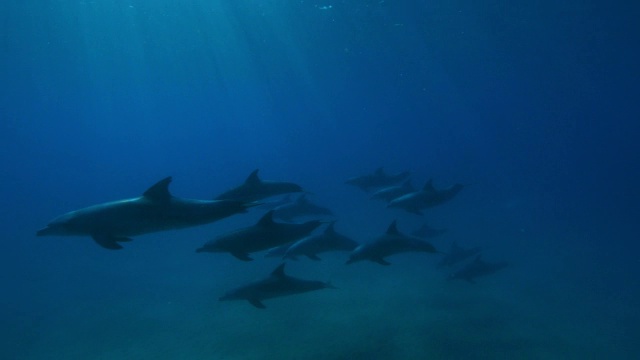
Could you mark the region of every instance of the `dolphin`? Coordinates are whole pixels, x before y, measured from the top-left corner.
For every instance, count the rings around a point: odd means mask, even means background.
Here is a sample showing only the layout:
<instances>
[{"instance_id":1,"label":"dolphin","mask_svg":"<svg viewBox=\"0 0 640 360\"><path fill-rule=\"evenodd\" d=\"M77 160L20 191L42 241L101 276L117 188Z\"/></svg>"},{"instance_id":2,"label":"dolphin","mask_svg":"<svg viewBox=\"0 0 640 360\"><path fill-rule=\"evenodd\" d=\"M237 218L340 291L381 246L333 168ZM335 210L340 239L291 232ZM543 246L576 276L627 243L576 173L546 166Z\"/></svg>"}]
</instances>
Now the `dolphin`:
<instances>
[{"instance_id":1,"label":"dolphin","mask_svg":"<svg viewBox=\"0 0 640 360\"><path fill-rule=\"evenodd\" d=\"M458 246L456 242L453 242L449 251L441 260L438 265L440 267L447 267L452 266L473 256L478 254L483 250L479 247L477 247L466 249Z\"/></svg>"},{"instance_id":2,"label":"dolphin","mask_svg":"<svg viewBox=\"0 0 640 360\"><path fill-rule=\"evenodd\" d=\"M411 233L411 235L421 238L433 238L439 236L443 234L448 230L444 229L439 229L433 228L426 223L422 223L424 224L419 228Z\"/></svg>"},{"instance_id":3,"label":"dolphin","mask_svg":"<svg viewBox=\"0 0 640 360\"><path fill-rule=\"evenodd\" d=\"M247 300L252 305L257 308L262 309L266 308L262 301L267 299L298 294L328 288L335 288L328 282L305 280L289 276L284 273L284 268L285 264L283 263L276 268L267 278L239 287L231 291L219 298L220 301L235 300Z\"/></svg>"},{"instance_id":4,"label":"dolphin","mask_svg":"<svg viewBox=\"0 0 640 360\"><path fill-rule=\"evenodd\" d=\"M299 185L288 182L281 182L261 180L258 176L258 168L249 175L243 184L222 193L215 198L217 200L231 200L254 201L273 196L283 194L297 192L302 192L303 190Z\"/></svg>"},{"instance_id":5,"label":"dolphin","mask_svg":"<svg viewBox=\"0 0 640 360\"><path fill-rule=\"evenodd\" d=\"M431 178L421 190L406 194L390 201L387 207L390 208L401 208L411 213L422 215L421 210L443 204L453 198L462 190L463 186L462 184L456 184L448 188L440 190L436 190L433 186Z\"/></svg>"},{"instance_id":6,"label":"dolphin","mask_svg":"<svg viewBox=\"0 0 640 360\"><path fill-rule=\"evenodd\" d=\"M415 191L410 179L407 179L403 184L399 185L395 185L379 189L372 194L371 199L376 199L383 200L389 202L394 199L404 195Z\"/></svg>"},{"instance_id":7,"label":"dolphin","mask_svg":"<svg viewBox=\"0 0 640 360\"><path fill-rule=\"evenodd\" d=\"M335 231L334 227L335 221L329 224L323 233L316 235L311 235L301 239L286 248L284 255L284 258L294 259L299 255L304 255L313 260L319 261L321 259L316 255L323 252L338 251L353 251L359 244L355 241Z\"/></svg>"},{"instance_id":8,"label":"dolphin","mask_svg":"<svg viewBox=\"0 0 640 360\"><path fill-rule=\"evenodd\" d=\"M475 283L474 278L489 275L494 273L508 266L508 262L501 262L491 263L483 261L480 254L478 254L475 259L475 260L465 266L465 267L449 276L449 280L459 279L468 281L470 283Z\"/></svg>"},{"instance_id":9,"label":"dolphin","mask_svg":"<svg viewBox=\"0 0 640 360\"><path fill-rule=\"evenodd\" d=\"M317 205L311 202L306 198L306 194L302 194L293 202L281 205L274 208L274 218L280 219L286 221L291 221L297 218L306 216L325 215L332 216L333 214L331 210Z\"/></svg>"},{"instance_id":10,"label":"dolphin","mask_svg":"<svg viewBox=\"0 0 640 360\"><path fill-rule=\"evenodd\" d=\"M314 220L299 224L287 223L279 223L273 221L273 210L270 210L254 225L225 234L215 238L196 250L196 252L228 252L235 257L244 261L249 261L254 260L248 256L251 253L269 249L284 244L292 242L310 234L315 229L323 222Z\"/></svg>"},{"instance_id":11,"label":"dolphin","mask_svg":"<svg viewBox=\"0 0 640 360\"><path fill-rule=\"evenodd\" d=\"M265 253L265 257L277 257L282 258L285 254L287 250L294 242L287 242L287 243L271 248ZM293 260L297 260L298 259L290 258Z\"/></svg>"},{"instance_id":12,"label":"dolphin","mask_svg":"<svg viewBox=\"0 0 640 360\"><path fill-rule=\"evenodd\" d=\"M91 236L96 243L104 248L113 250L122 248L119 242L131 241L130 237L160 231L190 227L210 223L240 213L245 213L246 209L257 204L234 200L198 200L179 198L171 195L168 187L173 178L167 177L147 189L140 197L99 204L67 213L56 218L44 228L37 232L37 236Z\"/></svg>"},{"instance_id":13,"label":"dolphin","mask_svg":"<svg viewBox=\"0 0 640 360\"><path fill-rule=\"evenodd\" d=\"M394 175L387 175L382 167L379 167L374 173L355 177L349 179L344 183L355 186L367 192L373 188L378 188L390 186L397 184L402 181L409 177L410 173L407 171Z\"/></svg>"},{"instance_id":14,"label":"dolphin","mask_svg":"<svg viewBox=\"0 0 640 360\"><path fill-rule=\"evenodd\" d=\"M437 251L432 245L427 242L420 239L408 236L401 233L397 230L395 219L388 228L385 234L376 238L373 242L361 245L354 249L350 255L350 257L346 264L350 264L362 260L369 260L384 265L391 265L384 258L394 254L406 252L419 252L436 253Z\"/></svg>"}]
</instances>

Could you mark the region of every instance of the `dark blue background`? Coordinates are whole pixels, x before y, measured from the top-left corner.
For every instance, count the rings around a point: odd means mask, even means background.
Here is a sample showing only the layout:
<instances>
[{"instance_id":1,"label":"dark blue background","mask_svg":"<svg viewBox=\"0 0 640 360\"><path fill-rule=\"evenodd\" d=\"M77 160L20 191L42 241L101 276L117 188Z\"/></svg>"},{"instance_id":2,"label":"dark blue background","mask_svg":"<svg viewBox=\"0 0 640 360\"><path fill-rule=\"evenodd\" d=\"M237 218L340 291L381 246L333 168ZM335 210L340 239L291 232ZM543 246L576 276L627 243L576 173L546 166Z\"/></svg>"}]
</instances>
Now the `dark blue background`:
<instances>
[{"instance_id":1,"label":"dark blue background","mask_svg":"<svg viewBox=\"0 0 640 360\"><path fill-rule=\"evenodd\" d=\"M145 236L118 255L105 252L86 238L36 238L33 233L58 214L95 203L136 196L162 177L172 174L174 195L206 199L240 182L256 167L264 178L296 181L315 193L315 200L338 209L342 224L361 242L378 233L395 217L407 228L421 223L415 216L375 208L356 190L343 185L344 179L383 166L391 172L411 170L416 186L432 176L440 187L459 181L469 185L452 205L429 213L426 219L455 230L458 238L491 245L499 254L521 264L511 281L537 281L566 291L566 296L593 304L592 310L637 302L639 191L639 57L638 5L589 1L549 2L459 1L294 1L82 1L3 2L0 6L0 149L3 238L1 303L11 327L26 323L78 298L92 302L139 286L124 275L131 271L161 289L174 266L162 271L169 251L181 252L175 262L195 260L199 267L216 267L215 259L197 257L190 252L209 236L251 222L251 215L195 231ZM10 331L9 342L21 344L12 356L26 359L24 337L32 331ZM639 329L628 324L618 348L625 354L638 353L629 340ZM184 276L206 278L203 272L180 263ZM225 258L218 266L243 266ZM618 317L639 319L637 312Z\"/></svg>"}]
</instances>

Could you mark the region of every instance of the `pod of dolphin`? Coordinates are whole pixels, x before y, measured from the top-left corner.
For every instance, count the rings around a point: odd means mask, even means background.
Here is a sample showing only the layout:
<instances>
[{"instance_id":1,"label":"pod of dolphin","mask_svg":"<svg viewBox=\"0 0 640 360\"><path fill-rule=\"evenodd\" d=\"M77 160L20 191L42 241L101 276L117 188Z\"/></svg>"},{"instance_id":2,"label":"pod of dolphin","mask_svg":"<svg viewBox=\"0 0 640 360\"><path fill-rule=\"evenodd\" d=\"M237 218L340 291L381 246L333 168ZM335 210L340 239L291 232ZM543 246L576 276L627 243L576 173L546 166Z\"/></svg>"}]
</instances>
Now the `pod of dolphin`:
<instances>
[{"instance_id":1,"label":"pod of dolphin","mask_svg":"<svg viewBox=\"0 0 640 360\"><path fill-rule=\"evenodd\" d=\"M220 194L213 200L200 200L175 197L169 192L170 177L161 180L146 190L142 196L94 205L61 215L37 232L37 236L88 236L105 249L118 250L123 248L121 243L132 241L131 237L156 232L190 227L212 223L237 214L246 213L249 208L256 207L269 210L254 224L216 237L201 246L195 252L228 253L241 261L252 261L250 254L266 251L266 256L296 260L300 255L319 262L318 254L337 251L350 251L346 265L365 260L387 266L391 264L385 259L395 254L410 252L438 253L435 247L424 239L442 235L446 230L432 228L425 224L410 235L399 232L395 219L383 234L369 242L360 244L335 230L335 221L311 220L300 223L290 222L300 218L333 216L332 211L309 201L301 186L288 182L262 180L255 169L242 184ZM386 200L388 208L398 208L421 216L422 210L440 205L453 199L464 186L457 184L445 189L437 190L430 179L422 189L414 189L409 178L409 171L390 176L381 167L373 173L348 179L346 183L372 193L371 199ZM327 282L299 279L285 274L283 263L264 279L242 286L227 293L219 300L246 300L257 308L265 308L262 300L334 287ZM438 266L450 267L475 256L474 260L450 275L449 279L461 279L473 283L475 278L494 273L507 266L507 262L492 263L482 260L479 248L464 249L454 242ZM260 200L286 194L285 198L269 203ZM312 235L313 231L325 223L329 223L320 234ZM290 193L303 193L294 200L289 199Z\"/></svg>"}]
</instances>

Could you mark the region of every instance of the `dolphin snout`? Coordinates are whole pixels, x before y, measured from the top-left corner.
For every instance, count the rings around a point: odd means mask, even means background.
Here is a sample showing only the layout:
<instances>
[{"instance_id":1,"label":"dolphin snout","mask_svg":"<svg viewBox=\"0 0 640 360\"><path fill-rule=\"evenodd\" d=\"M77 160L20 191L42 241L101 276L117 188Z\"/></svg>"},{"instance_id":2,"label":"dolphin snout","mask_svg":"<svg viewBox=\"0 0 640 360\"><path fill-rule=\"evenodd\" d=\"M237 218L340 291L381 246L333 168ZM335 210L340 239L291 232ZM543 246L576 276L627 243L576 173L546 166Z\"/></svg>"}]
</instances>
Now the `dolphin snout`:
<instances>
[{"instance_id":1,"label":"dolphin snout","mask_svg":"<svg viewBox=\"0 0 640 360\"><path fill-rule=\"evenodd\" d=\"M41 229L36 232L36 236L43 236L50 235L52 231L53 230L49 227L46 227Z\"/></svg>"}]
</instances>

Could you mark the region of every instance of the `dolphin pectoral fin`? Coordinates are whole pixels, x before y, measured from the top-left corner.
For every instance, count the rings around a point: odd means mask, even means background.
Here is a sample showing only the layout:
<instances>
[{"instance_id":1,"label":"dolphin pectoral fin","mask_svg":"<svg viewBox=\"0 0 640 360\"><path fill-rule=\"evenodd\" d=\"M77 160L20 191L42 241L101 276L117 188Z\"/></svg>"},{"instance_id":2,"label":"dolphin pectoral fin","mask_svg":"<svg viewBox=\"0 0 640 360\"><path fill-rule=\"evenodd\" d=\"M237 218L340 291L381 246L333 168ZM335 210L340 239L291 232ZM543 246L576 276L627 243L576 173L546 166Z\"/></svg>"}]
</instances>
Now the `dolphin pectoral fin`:
<instances>
[{"instance_id":1,"label":"dolphin pectoral fin","mask_svg":"<svg viewBox=\"0 0 640 360\"><path fill-rule=\"evenodd\" d=\"M117 238L107 234L96 234L92 235L92 237L95 242L102 247L106 249L114 250L118 250L123 248L122 246L118 244L119 238ZM129 238L124 238L127 239Z\"/></svg>"},{"instance_id":2,"label":"dolphin pectoral fin","mask_svg":"<svg viewBox=\"0 0 640 360\"><path fill-rule=\"evenodd\" d=\"M371 261L375 262L382 265L387 266L388 266L392 264L388 262L387 261L380 257L381 258L372 258Z\"/></svg>"},{"instance_id":3,"label":"dolphin pectoral fin","mask_svg":"<svg viewBox=\"0 0 640 360\"><path fill-rule=\"evenodd\" d=\"M323 260L316 255L316 254L306 254L306 256L310 259L314 260L315 261L319 261Z\"/></svg>"},{"instance_id":4,"label":"dolphin pectoral fin","mask_svg":"<svg viewBox=\"0 0 640 360\"><path fill-rule=\"evenodd\" d=\"M261 309L265 309L267 307L258 299L247 299L251 305L252 305L257 308Z\"/></svg>"},{"instance_id":5,"label":"dolphin pectoral fin","mask_svg":"<svg viewBox=\"0 0 640 360\"><path fill-rule=\"evenodd\" d=\"M249 257L247 253L237 252L231 252L231 256L232 255L240 260L245 261L252 261L254 260L250 257Z\"/></svg>"}]
</instances>

